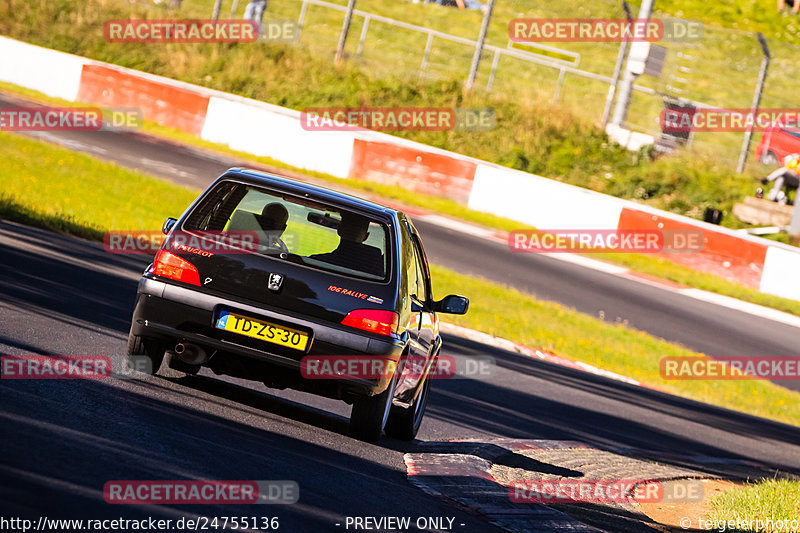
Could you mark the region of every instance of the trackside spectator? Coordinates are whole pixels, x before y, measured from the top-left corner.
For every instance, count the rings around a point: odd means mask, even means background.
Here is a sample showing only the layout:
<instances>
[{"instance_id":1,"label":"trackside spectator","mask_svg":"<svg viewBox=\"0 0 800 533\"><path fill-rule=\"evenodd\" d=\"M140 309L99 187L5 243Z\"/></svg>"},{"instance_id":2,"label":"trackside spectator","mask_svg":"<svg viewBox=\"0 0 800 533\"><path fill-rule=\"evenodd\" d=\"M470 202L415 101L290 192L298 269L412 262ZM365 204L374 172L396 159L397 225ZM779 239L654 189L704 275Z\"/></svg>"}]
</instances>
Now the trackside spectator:
<instances>
[{"instance_id":1,"label":"trackside spectator","mask_svg":"<svg viewBox=\"0 0 800 533\"><path fill-rule=\"evenodd\" d=\"M788 195L792 190L797 191L800 186L800 177L797 172L800 171L800 154L793 154L785 157L783 161L783 166L773 172L767 177L761 180L763 184L774 181L774 185L771 191L767 194L767 199L773 201L780 203L785 203L789 202Z\"/></svg>"},{"instance_id":2,"label":"trackside spectator","mask_svg":"<svg viewBox=\"0 0 800 533\"><path fill-rule=\"evenodd\" d=\"M796 15L800 9L800 0L778 0L777 5L778 3L778 11L783 13L785 7L787 3L791 8L791 12Z\"/></svg>"},{"instance_id":3,"label":"trackside spectator","mask_svg":"<svg viewBox=\"0 0 800 533\"><path fill-rule=\"evenodd\" d=\"M246 7L244 17L246 19L255 21L258 29L259 36L262 36L262 29L263 19L267 6L267 0L251 0Z\"/></svg>"}]
</instances>

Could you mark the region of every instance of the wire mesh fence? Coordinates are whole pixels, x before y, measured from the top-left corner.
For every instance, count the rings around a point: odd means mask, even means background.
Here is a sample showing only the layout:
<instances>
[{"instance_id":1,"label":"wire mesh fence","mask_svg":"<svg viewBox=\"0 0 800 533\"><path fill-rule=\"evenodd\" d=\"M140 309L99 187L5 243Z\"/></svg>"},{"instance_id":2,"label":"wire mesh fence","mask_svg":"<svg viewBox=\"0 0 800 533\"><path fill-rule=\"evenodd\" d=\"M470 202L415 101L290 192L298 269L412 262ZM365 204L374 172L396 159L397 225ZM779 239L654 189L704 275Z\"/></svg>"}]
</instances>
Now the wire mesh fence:
<instances>
[{"instance_id":1,"label":"wire mesh fence","mask_svg":"<svg viewBox=\"0 0 800 533\"><path fill-rule=\"evenodd\" d=\"M620 44L613 42L567 42L513 45L509 37L509 22L513 17L560 18L625 17L619 0L598 0L587 5L549 2L532 7L524 0L497 0L475 84L476 91L500 92L513 98L558 102L599 123L607 99ZM357 3L345 51L346 60L373 75L432 80L467 79L483 14L478 10L460 10L432 4L415 4L407 0L395 2L361 0ZM703 26L702 38L658 42L666 51L661 76L642 75L637 79L626 126L656 136L662 134L659 119L666 98L680 98L702 107L750 109L763 55L754 32ZM345 0L270 0L265 19L290 19L300 22L295 43L333 59L346 7ZM798 108L794 83L800 73L800 47L768 38L772 59L762 102L764 108ZM720 159L735 163L742 143L743 132L698 132L690 137L691 144L714 152ZM223 0L220 13L242 17L247 1ZM186 4L205 5L211 13L209 0L186 0ZM668 16L655 12L654 18Z\"/></svg>"}]
</instances>

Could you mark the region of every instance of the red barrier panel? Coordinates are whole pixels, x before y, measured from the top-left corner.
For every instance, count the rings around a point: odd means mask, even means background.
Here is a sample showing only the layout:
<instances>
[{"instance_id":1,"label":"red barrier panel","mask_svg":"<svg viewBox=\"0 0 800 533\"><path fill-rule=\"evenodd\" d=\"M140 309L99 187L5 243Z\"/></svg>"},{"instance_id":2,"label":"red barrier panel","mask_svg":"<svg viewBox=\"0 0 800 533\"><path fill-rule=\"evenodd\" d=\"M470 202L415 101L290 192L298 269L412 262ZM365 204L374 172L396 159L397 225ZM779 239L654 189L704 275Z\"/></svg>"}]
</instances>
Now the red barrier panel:
<instances>
[{"instance_id":1,"label":"red barrier panel","mask_svg":"<svg viewBox=\"0 0 800 533\"><path fill-rule=\"evenodd\" d=\"M476 169L476 163L447 155L438 154L404 146L356 139L354 143L353 158L348 177L397 186L426 194L449 198L464 203L468 201Z\"/></svg>"},{"instance_id":2,"label":"red barrier panel","mask_svg":"<svg viewBox=\"0 0 800 533\"><path fill-rule=\"evenodd\" d=\"M704 246L701 252L666 253L658 254L665 258L698 271L706 272L756 288L759 287L768 246L724 233L711 230L699 225L695 225L645 212L623 207L618 226L619 230L675 230L700 229L704 236Z\"/></svg>"},{"instance_id":3,"label":"red barrier panel","mask_svg":"<svg viewBox=\"0 0 800 533\"><path fill-rule=\"evenodd\" d=\"M85 64L83 68L77 100L107 107L133 107L141 110L145 118L165 126L196 135L201 135L208 105L209 97L191 90L157 81L122 70L99 65Z\"/></svg>"}]
</instances>

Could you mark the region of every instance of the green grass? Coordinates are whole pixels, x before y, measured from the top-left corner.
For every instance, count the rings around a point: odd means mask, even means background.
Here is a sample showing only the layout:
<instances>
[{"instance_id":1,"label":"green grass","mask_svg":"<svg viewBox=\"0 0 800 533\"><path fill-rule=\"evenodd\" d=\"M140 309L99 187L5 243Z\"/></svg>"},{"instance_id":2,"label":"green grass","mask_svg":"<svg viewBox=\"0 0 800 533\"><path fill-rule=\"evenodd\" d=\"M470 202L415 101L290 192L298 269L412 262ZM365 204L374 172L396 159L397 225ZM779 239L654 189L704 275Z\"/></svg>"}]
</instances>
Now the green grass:
<instances>
[{"instance_id":1,"label":"green grass","mask_svg":"<svg viewBox=\"0 0 800 533\"><path fill-rule=\"evenodd\" d=\"M436 298L452 293L462 294L471 297L470 312L464 316L447 316L447 321L552 352L558 355L590 364L606 370L618 373L681 396L796 425L800 420L800 413L797 409L800 394L784 389L766 381L687 381L663 380L659 373L659 360L663 357L697 356L694 352L622 325L610 324L553 303L538 300L529 295L495 283L462 275L441 267L433 266L431 271Z\"/></svg>"},{"instance_id":2,"label":"green grass","mask_svg":"<svg viewBox=\"0 0 800 533\"><path fill-rule=\"evenodd\" d=\"M797 528L788 527L780 528L773 527L777 521L784 524L800 521L800 481L783 479L770 479L754 483L750 483L741 488L730 490L713 498L710 503L713 511L709 519L719 523L731 521L737 521L741 524L727 529L739 531L755 531L782 532L798 531ZM761 521L762 526L758 528L757 521ZM773 526L769 527L770 521ZM743 528L742 523L746 524Z\"/></svg>"},{"instance_id":3,"label":"green grass","mask_svg":"<svg viewBox=\"0 0 800 533\"><path fill-rule=\"evenodd\" d=\"M463 294L471 298L471 310L466 316L447 317L455 323L510 339L628 376L686 397L800 426L800 413L796 408L800 395L765 381L662 381L659 375L659 358L666 356L693 356L693 352L621 325L609 324L556 304L537 300L532 296L492 283L433 266L433 289L438 297L452 293ZM11 134L0 133L0 156L12 178L0 181L0 213L6 218L95 239L110 230L158 230L164 218L182 213L198 192L44 143Z\"/></svg>"},{"instance_id":4,"label":"green grass","mask_svg":"<svg viewBox=\"0 0 800 533\"><path fill-rule=\"evenodd\" d=\"M0 183L0 212L4 217L38 226L94 238L106 231L119 230L159 230L166 217L180 214L197 195L196 191L109 164L88 156L8 133L0 133L0 156L6 176Z\"/></svg>"}]
</instances>

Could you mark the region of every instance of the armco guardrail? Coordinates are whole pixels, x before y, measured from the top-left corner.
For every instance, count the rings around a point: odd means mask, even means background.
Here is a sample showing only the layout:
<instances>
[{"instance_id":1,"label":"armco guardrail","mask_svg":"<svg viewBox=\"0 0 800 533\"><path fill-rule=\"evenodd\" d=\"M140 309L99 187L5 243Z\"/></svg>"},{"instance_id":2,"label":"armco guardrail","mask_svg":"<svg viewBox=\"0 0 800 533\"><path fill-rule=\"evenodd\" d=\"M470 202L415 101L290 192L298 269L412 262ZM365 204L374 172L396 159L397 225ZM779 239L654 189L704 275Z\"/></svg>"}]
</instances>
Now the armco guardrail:
<instances>
[{"instance_id":1,"label":"armco guardrail","mask_svg":"<svg viewBox=\"0 0 800 533\"><path fill-rule=\"evenodd\" d=\"M334 176L382 182L459 201L475 209L543 228L620 229L640 228L657 229L699 228L705 235L705 247L701 253L670 254L670 259L776 295L800 300L800 249L747 235L602 194L381 133L368 131L309 131L301 128L300 112L137 71L47 49L0 37L0 80L68 100L109 107L140 107L145 118L254 155L266 156L300 168L326 173Z\"/></svg>"}]
</instances>

